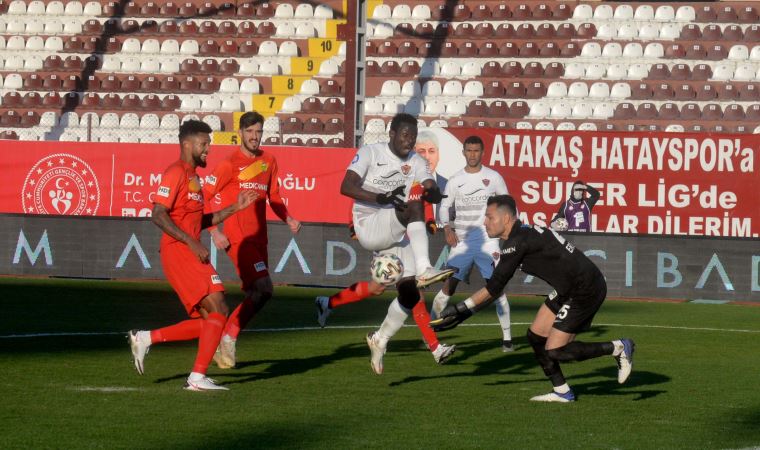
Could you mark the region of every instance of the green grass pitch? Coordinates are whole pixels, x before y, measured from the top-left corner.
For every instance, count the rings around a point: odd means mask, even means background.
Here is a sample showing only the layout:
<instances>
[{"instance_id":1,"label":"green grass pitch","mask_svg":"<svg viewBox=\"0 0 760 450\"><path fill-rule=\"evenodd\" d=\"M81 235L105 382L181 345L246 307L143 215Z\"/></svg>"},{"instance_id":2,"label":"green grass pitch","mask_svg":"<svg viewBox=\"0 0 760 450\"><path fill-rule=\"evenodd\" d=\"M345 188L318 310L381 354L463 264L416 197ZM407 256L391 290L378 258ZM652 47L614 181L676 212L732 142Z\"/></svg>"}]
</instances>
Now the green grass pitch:
<instances>
[{"instance_id":1,"label":"green grass pitch","mask_svg":"<svg viewBox=\"0 0 760 450\"><path fill-rule=\"evenodd\" d=\"M550 389L523 336L541 301L537 297L511 298L515 353L503 354L500 349L500 331L492 308L483 311L458 328L440 335L442 341L459 346L453 360L439 367L422 347L419 333L411 320L390 343L382 377L372 374L364 335L383 320L391 295L335 309L326 329L317 328L312 298L332 290L278 287L274 299L238 340L238 369L223 371L212 365L208 374L230 388L230 392L198 393L181 389L197 350L195 342L155 345L147 356L145 376L135 373L124 332L132 328L160 327L186 318L180 304L166 283L0 278L0 368L1 421L0 448L138 448L205 449L240 448L284 449L561 448L603 449L678 448L746 448L760 445L760 307L607 301L582 340L609 340L627 335L638 343L634 371L626 385L617 385L615 361L609 357L562 366L579 399L574 404L536 404L527 400ZM238 288L231 288L227 298L234 306L241 298Z\"/></svg>"}]
</instances>

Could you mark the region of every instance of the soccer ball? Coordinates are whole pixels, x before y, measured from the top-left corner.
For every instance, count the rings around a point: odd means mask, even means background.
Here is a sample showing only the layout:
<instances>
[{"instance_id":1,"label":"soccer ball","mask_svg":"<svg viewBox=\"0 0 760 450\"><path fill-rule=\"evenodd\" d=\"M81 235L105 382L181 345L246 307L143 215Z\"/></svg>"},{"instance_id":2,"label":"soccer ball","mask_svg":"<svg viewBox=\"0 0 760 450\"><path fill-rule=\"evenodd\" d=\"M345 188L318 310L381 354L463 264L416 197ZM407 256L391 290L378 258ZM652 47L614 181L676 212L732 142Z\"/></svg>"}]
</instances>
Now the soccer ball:
<instances>
[{"instance_id":1,"label":"soccer ball","mask_svg":"<svg viewBox=\"0 0 760 450\"><path fill-rule=\"evenodd\" d=\"M567 231L569 225L567 220L564 218L560 217L551 224L551 228L555 231Z\"/></svg>"},{"instance_id":2,"label":"soccer ball","mask_svg":"<svg viewBox=\"0 0 760 450\"><path fill-rule=\"evenodd\" d=\"M372 280L379 284L386 285L391 285L396 283L402 278L404 270L403 264L400 258L392 254L378 254L373 257L370 268Z\"/></svg>"}]
</instances>

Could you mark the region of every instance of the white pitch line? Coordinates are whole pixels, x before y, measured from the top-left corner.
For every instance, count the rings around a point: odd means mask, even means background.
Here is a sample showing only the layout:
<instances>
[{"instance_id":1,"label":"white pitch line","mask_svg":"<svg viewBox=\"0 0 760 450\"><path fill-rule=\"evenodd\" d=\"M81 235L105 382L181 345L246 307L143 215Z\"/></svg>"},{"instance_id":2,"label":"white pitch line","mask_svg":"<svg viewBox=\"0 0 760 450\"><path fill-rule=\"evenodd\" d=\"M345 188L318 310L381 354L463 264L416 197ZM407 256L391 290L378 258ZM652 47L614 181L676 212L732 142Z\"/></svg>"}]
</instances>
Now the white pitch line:
<instances>
[{"instance_id":1,"label":"white pitch line","mask_svg":"<svg viewBox=\"0 0 760 450\"><path fill-rule=\"evenodd\" d=\"M698 331L730 332L739 333L760 333L760 330L735 329L725 328L699 327L672 326L658 325L632 324L600 323L593 326L605 326L660 329ZM0 339L13 339L47 337L65 337L90 336L126 335L126 331L118 332L60 332L38 333L0 335ZM322 328L315 326L311 327L300 327L265 328L250 330L244 330L244 332L280 332L309 331L322 330ZM336 326L330 326L326 329L372 329L377 328L377 325L341 325ZM488 327L499 326L498 322L489 324L460 324L459 327ZM530 322L513 322L512 325L530 325ZM403 327L416 327L416 325L407 324Z\"/></svg>"}]
</instances>

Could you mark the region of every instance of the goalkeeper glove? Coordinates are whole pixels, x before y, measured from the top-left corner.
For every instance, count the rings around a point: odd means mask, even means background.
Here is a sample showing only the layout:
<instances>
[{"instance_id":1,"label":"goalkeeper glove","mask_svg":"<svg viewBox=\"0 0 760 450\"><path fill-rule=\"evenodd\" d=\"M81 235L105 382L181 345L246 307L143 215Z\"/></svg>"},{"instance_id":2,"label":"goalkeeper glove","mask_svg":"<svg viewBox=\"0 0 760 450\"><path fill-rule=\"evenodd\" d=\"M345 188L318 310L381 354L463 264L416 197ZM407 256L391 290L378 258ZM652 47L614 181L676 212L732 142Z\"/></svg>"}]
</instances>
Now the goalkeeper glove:
<instances>
[{"instance_id":1,"label":"goalkeeper glove","mask_svg":"<svg viewBox=\"0 0 760 450\"><path fill-rule=\"evenodd\" d=\"M405 199L405 185L402 185L391 191L383 193L378 193L376 197L376 202L381 205L391 205L398 210L405 208L406 206L404 199Z\"/></svg>"},{"instance_id":2,"label":"goalkeeper glove","mask_svg":"<svg viewBox=\"0 0 760 450\"><path fill-rule=\"evenodd\" d=\"M441 313L439 318L430 322L429 325L437 332L443 331L455 328L456 326L464 321L471 316L472 316L473 312L463 301L456 304L447 306Z\"/></svg>"},{"instance_id":3,"label":"goalkeeper glove","mask_svg":"<svg viewBox=\"0 0 760 450\"><path fill-rule=\"evenodd\" d=\"M431 189L426 189L423 194L422 197L423 200L430 203L437 204L441 202L443 198L447 197L446 195L442 195L440 189L436 186Z\"/></svg>"}]
</instances>

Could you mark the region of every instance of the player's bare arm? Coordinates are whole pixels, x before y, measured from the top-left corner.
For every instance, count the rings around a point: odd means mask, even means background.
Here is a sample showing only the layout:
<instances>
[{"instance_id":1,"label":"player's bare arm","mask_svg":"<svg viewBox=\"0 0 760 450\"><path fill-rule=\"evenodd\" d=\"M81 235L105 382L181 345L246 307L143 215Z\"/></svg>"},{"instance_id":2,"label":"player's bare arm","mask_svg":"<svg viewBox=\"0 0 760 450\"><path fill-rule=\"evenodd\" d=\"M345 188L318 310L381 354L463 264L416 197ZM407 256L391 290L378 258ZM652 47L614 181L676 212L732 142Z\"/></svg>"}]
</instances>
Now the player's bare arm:
<instances>
[{"instance_id":1,"label":"player's bare arm","mask_svg":"<svg viewBox=\"0 0 760 450\"><path fill-rule=\"evenodd\" d=\"M250 190L244 190L239 193L237 201L231 205L219 211L212 213L203 215L201 226L204 229L219 224L234 214L250 206L259 197L257 192Z\"/></svg>"},{"instance_id":2,"label":"player's bare arm","mask_svg":"<svg viewBox=\"0 0 760 450\"><path fill-rule=\"evenodd\" d=\"M361 187L363 182L361 176L355 172L347 170L341 185L340 191L342 195L349 197L353 199L369 203L377 203L377 198L378 194L366 190Z\"/></svg>"},{"instance_id":3,"label":"player's bare arm","mask_svg":"<svg viewBox=\"0 0 760 450\"><path fill-rule=\"evenodd\" d=\"M447 244L451 247L456 247L459 241L453 228L447 223L444 227L444 236Z\"/></svg>"},{"instance_id":4,"label":"player's bare arm","mask_svg":"<svg viewBox=\"0 0 760 450\"><path fill-rule=\"evenodd\" d=\"M168 213L168 209L163 205L155 203L152 213L152 222L157 225L160 229L168 235L186 244L202 263L208 262L209 256L209 251L198 241L193 238L183 231L173 222Z\"/></svg>"},{"instance_id":5,"label":"player's bare arm","mask_svg":"<svg viewBox=\"0 0 760 450\"><path fill-rule=\"evenodd\" d=\"M210 227L209 232L215 245L217 249L223 250L227 249L230 245L229 239L222 231L215 227Z\"/></svg>"}]
</instances>

